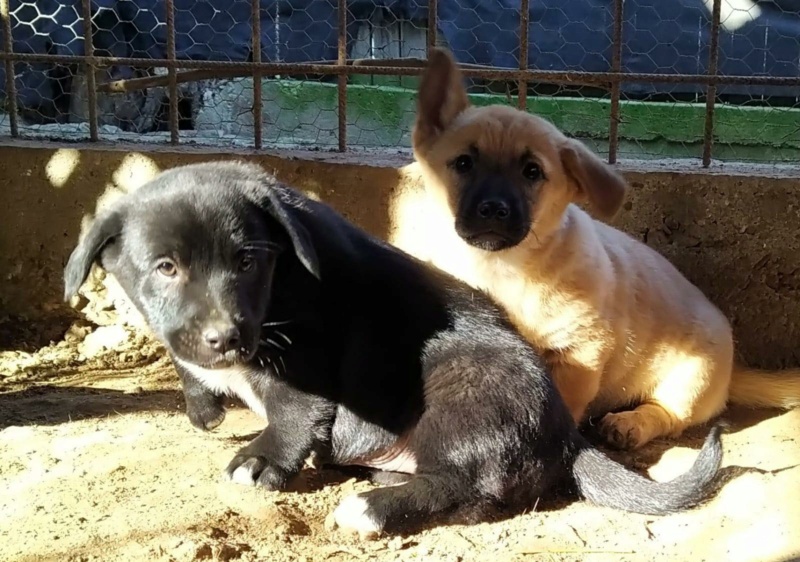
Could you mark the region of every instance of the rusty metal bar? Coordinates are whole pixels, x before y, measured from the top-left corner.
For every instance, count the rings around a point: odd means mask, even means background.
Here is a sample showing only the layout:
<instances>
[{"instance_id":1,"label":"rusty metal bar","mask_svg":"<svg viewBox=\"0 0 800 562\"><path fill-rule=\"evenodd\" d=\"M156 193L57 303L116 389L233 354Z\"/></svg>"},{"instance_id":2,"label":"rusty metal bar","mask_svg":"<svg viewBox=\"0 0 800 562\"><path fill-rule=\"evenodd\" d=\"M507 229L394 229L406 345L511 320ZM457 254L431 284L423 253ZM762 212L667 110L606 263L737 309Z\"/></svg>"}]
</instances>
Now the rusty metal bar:
<instances>
[{"instance_id":1,"label":"rusty metal bar","mask_svg":"<svg viewBox=\"0 0 800 562\"><path fill-rule=\"evenodd\" d=\"M175 145L179 143L179 120L178 97L177 68L175 16L174 0L165 0L166 16L166 30L167 58L170 62L168 69L169 120L170 140L171 144Z\"/></svg>"},{"instance_id":2,"label":"rusty metal bar","mask_svg":"<svg viewBox=\"0 0 800 562\"><path fill-rule=\"evenodd\" d=\"M168 76L146 76L136 78L115 80L98 84L98 91L108 93L126 93L149 88L166 86L168 82ZM251 74L238 68L221 68L203 69L184 70L177 73L177 83L183 83L214 79L241 77ZM347 61L347 65L360 66L424 67L427 63L427 58L405 57L403 58L375 59L352 59ZM460 63L461 68L494 69L490 66L467 63ZM329 61L309 62L303 64L331 64L330 60Z\"/></svg>"},{"instance_id":3,"label":"rusty metal bar","mask_svg":"<svg viewBox=\"0 0 800 562\"><path fill-rule=\"evenodd\" d=\"M609 135L609 146L608 163L615 164L617 160L619 137L618 133L620 117L619 118L620 108L621 84L618 80L612 84L610 110ZM612 60L611 71L618 74L621 70L622 48L623 10L624 9L623 0L614 0L614 24L613 29Z\"/></svg>"},{"instance_id":4,"label":"rusty metal bar","mask_svg":"<svg viewBox=\"0 0 800 562\"><path fill-rule=\"evenodd\" d=\"M520 71L525 71L528 67L529 41L529 18L530 14L529 5L529 0L521 0L519 38L520 36L519 63L519 67ZM528 81L521 77L518 82L518 108L525 111L527 107L527 93Z\"/></svg>"},{"instance_id":5,"label":"rusty metal bar","mask_svg":"<svg viewBox=\"0 0 800 562\"><path fill-rule=\"evenodd\" d=\"M338 77L337 87L338 109L338 150L345 153L347 146L347 86L348 76L346 72L342 72ZM347 9L346 0L338 0L338 48L337 67L340 69L346 69L347 55Z\"/></svg>"},{"instance_id":6,"label":"rusty metal bar","mask_svg":"<svg viewBox=\"0 0 800 562\"><path fill-rule=\"evenodd\" d=\"M523 70L478 68L474 65L460 65L462 74L469 77L511 81L525 80L535 82L571 85L577 84L610 87L614 82L666 83L691 83L701 85L758 85L788 87L800 87L800 77L753 76L693 74L618 73L608 72ZM93 63L98 66L118 65L215 70L224 69L228 77L232 76L235 69L241 70L243 76L252 75L254 68L265 74L300 75L308 74L329 75L370 75L413 76L423 74L425 66L394 66L350 65L307 63L258 63L248 62L181 60L172 62L166 59L133 58L96 56ZM85 57L70 55L57 55L14 53L10 55L0 51L0 60L65 64L85 64Z\"/></svg>"},{"instance_id":7,"label":"rusty metal bar","mask_svg":"<svg viewBox=\"0 0 800 562\"><path fill-rule=\"evenodd\" d=\"M428 0L428 4L427 41L427 48L428 52L436 46L437 38L438 12L438 4L437 0Z\"/></svg>"},{"instance_id":8,"label":"rusty metal bar","mask_svg":"<svg viewBox=\"0 0 800 562\"><path fill-rule=\"evenodd\" d=\"M388 66L403 67L426 66L427 62L427 58L411 57L404 57L400 58L372 59L361 58L348 60L348 64L356 66ZM466 67L484 69L493 69L493 66L462 62L458 63L462 68Z\"/></svg>"},{"instance_id":9,"label":"rusty metal bar","mask_svg":"<svg viewBox=\"0 0 800 562\"><path fill-rule=\"evenodd\" d=\"M86 79L86 84L88 107L88 113L90 132L90 140L95 143L98 139L98 121L97 110L98 106L97 101L96 68L94 57L93 30L92 13L91 0L82 0L82 13L84 28L84 62L83 66Z\"/></svg>"},{"instance_id":10,"label":"rusty metal bar","mask_svg":"<svg viewBox=\"0 0 800 562\"><path fill-rule=\"evenodd\" d=\"M709 167L711 162L713 141L714 117L715 102L717 93L717 82L709 82L707 89L707 93L702 160L703 167ZM721 6L722 0L713 0L711 36L710 47L708 73L709 76L716 76L718 72L719 49L718 48L719 42L721 11Z\"/></svg>"},{"instance_id":11,"label":"rusty metal bar","mask_svg":"<svg viewBox=\"0 0 800 562\"><path fill-rule=\"evenodd\" d=\"M10 0L0 0L0 19L2 19L2 24L4 39L3 43L2 54L8 56L5 60L6 84L6 95L8 106L9 121L11 137L19 137L18 122L17 91L16 92L15 74L13 54L13 41L10 14Z\"/></svg>"},{"instance_id":12,"label":"rusty metal bar","mask_svg":"<svg viewBox=\"0 0 800 562\"><path fill-rule=\"evenodd\" d=\"M263 119L262 94L262 77L258 68L254 68L253 73L253 97L254 133L254 146L257 150L262 148L263 140L263 133L262 129ZM260 0L252 0L252 59L255 64L261 63L261 17ZM276 2L276 10L279 9Z\"/></svg>"}]
</instances>

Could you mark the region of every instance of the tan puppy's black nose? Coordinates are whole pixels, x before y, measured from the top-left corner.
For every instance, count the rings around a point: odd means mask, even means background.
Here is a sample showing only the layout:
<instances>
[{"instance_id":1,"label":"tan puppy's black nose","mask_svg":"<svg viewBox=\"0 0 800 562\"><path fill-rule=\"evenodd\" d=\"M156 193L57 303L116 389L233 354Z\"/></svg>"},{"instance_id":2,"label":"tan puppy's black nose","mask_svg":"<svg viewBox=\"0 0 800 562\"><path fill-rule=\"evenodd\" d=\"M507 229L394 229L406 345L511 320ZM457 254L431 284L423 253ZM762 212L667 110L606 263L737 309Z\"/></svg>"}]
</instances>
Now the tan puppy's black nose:
<instances>
[{"instance_id":1,"label":"tan puppy's black nose","mask_svg":"<svg viewBox=\"0 0 800 562\"><path fill-rule=\"evenodd\" d=\"M477 209L479 218L490 220L498 220L502 221L507 220L510 216L510 206L504 201L497 199L491 199L480 202Z\"/></svg>"},{"instance_id":2,"label":"tan puppy's black nose","mask_svg":"<svg viewBox=\"0 0 800 562\"><path fill-rule=\"evenodd\" d=\"M223 353L238 347L240 342L240 332L238 328L232 325L216 326L207 328L203 334L204 339L207 345L216 352Z\"/></svg>"}]
</instances>

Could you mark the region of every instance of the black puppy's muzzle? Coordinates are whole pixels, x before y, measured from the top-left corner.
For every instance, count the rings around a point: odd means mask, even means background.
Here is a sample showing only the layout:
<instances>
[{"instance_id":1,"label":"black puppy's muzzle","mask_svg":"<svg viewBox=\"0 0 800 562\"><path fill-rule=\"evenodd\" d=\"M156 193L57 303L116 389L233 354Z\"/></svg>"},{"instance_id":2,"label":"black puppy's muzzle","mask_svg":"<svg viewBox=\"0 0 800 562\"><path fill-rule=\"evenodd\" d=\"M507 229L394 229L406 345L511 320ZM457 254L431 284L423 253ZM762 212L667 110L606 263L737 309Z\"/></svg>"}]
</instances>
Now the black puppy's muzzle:
<instances>
[{"instance_id":1,"label":"black puppy's muzzle","mask_svg":"<svg viewBox=\"0 0 800 562\"><path fill-rule=\"evenodd\" d=\"M526 236L530 227L530 213L525 196L501 177L489 177L464 190L459 204L455 227L459 236L471 245L487 251L497 251L518 245Z\"/></svg>"},{"instance_id":2,"label":"black puppy's muzzle","mask_svg":"<svg viewBox=\"0 0 800 562\"><path fill-rule=\"evenodd\" d=\"M231 324L212 326L207 327L203 332L202 336L205 343L210 349L217 353L224 354L230 351L235 351L239 349L241 341L241 333L238 327L231 323Z\"/></svg>"},{"instance_id":3,"label":"black puppy's muzzle","mask_svg":"<svg viewBox=\"0 0 800 562\"><path fill-rule=\"evenodd\" d=\"M240 364L246 363L252 359L258 349L258 330L250 329L246 322L219 321L198 322L189 327L185 327L170 337L170 346L175 354L185 361L208 369L225 368Z\"/></svg>"}]
</instances>

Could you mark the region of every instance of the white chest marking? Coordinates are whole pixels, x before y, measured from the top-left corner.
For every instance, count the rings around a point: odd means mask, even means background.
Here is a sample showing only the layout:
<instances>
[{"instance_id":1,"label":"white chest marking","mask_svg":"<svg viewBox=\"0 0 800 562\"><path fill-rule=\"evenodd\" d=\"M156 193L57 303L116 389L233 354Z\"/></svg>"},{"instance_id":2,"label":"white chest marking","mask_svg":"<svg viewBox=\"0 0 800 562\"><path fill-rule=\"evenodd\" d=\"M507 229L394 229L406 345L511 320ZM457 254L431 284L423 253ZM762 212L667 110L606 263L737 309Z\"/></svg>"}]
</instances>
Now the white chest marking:
<instances>
[{"instance_id":1,"label":"white chest marking","mask_svg":"<svg viewBox=\"0 0 800 562\"><path fill-rule=\"evenodd\" d=\"M267 413L263 402L254 391L251 383L249 367L239 366L222 369L206 369L183 361L177 360L188 372L202 383L206 388L215 393L238 397L255 413L266 419Z\"/></svg>"}]
</instances>

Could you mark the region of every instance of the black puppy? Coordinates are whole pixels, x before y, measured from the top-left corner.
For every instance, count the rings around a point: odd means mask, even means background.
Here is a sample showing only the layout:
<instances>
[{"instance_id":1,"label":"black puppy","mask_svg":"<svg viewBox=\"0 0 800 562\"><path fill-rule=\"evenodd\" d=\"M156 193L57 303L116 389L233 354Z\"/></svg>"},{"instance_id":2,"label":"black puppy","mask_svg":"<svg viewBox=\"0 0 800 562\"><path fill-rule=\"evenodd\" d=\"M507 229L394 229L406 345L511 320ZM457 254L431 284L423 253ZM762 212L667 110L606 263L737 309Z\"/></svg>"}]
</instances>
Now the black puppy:
<instances>
[{"instance_id":1,"label":"black puppy","mask_svg":"<svg viewBox=\"0 0 800 562\"><path fill-rule=\"evenodd\" d=\"M572 484L582 496L597 504L658 515L693 505L702 499L721 462L719 431L713 429L691 470L670 483L655 483L624 468L589 445L577 432L540 359L488 297L361 231L328 207L288 189L254 165L209 163L182 167L164 173L99 216L71 256L65 272L67 299L76 293L96 258L113 274L169 350L183 384L189 418L195 426L210 430L223 420L222 394L235 394L270 421L263 433L238 452L225 471L233 480L277 490L285 487L312 453L325 462L366 466L394 473L387 479L403 485L380 488L345 499L332 515L337 525L369 536L426 520L433 514L498 505L520 510L560 484Z\"/></svg>"}]
</instances>

